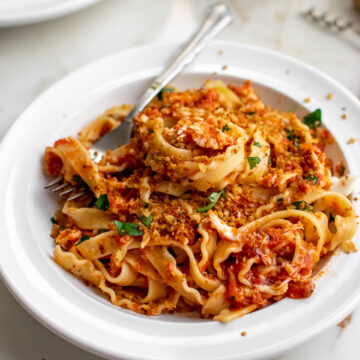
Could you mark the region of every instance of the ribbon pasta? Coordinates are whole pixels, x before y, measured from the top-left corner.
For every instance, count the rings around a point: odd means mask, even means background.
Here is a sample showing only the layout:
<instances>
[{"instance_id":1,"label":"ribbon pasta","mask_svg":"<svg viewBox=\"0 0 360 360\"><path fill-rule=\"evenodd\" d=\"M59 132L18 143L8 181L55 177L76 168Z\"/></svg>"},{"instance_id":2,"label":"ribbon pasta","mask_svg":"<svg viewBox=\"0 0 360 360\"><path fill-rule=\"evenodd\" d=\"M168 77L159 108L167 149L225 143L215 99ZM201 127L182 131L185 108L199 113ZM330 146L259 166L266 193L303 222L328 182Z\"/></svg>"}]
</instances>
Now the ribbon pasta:
<instances>
[{"instance_id":1,"label":"ribbon pasta","mask_svg":"<svg viewBox=\"0 0 360 360\"><path fill-rule=\"evenodd\" d=\"M112 107L81 131L78 138L69 137L56 141L54 146L45 148L45 170L49 176L61 175L74 186L80 181L89 189L83 198L64 202L51 230L55 241L54 260L67 271L101 290L114 304L141 314L152 315L168 312L197 311L201 316L224 322L231 321L286 297L301 298L310 296L314 289L313 268L324 255L340 248L346 252L357 251L352 241L357 227L356 213L348 197L336 190L341 181L334 177L330 162L322 148L333 140L326 130L307 126L292 113L282 113L261 103L248 81L237 87L224 85L220 80L206 82L203 88L183 92L167 89L134 119L136 131L129 144L108 151L98 164L90 158L88 150L99 138L119 125L129 111L129 106Z\"/></svg>"}]
</instances>

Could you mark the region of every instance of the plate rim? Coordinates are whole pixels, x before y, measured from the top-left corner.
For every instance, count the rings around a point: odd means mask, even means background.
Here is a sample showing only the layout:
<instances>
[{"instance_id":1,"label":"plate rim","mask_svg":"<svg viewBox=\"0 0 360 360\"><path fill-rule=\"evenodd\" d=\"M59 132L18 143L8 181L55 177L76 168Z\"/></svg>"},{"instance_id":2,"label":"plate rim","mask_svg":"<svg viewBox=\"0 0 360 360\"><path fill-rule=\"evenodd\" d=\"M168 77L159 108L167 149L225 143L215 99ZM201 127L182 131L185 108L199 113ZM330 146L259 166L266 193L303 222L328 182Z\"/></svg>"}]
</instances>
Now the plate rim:
<instances>
[{"instance_id":1,"label":"plate rim","mask_svg":"<svg viewBox=\"0 0 360 360\"><path fill-rule=\"evenodd\" d=\"M23 12L11 14L7 13L3 14L0 14L0 28L13 27L33 24L50 20L62 17L66 15L74 13L98 3L103 0L74 0L62 4L61 0L53 4L47 4L43 9L39 9L35 10L30 9Z\"/></svg>"}]
</instances>

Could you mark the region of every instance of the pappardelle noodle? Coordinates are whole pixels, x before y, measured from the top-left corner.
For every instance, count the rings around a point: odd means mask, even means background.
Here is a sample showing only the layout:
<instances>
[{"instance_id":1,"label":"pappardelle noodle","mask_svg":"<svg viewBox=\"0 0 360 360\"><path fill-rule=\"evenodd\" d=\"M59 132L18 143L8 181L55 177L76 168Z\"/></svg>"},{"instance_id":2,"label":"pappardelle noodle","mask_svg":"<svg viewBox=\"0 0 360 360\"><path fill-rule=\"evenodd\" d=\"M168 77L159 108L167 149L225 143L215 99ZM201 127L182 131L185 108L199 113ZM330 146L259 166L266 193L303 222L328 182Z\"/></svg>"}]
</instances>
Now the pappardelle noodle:
<instances>
[{"instance_id":1,"label":"pappardelle noodle","mask_svg":"<svg viewBox=\"0 0 360 360\"><path fill-rule=\"evenodd\" d=\"M181 92L167 87L134 119L135 131L130 143L108 151L98 164L92 160L88 151L99 138L119 125L132 107L123 105L111 108L83 129L76 138L65 137L46 149L44 159L46 173L53 177L63 175L66 181L86 191L85 195L73 201L65 201L53 220L52 236L55 240L54 260L65 269L81 279L97 287L116 305L147 315L174 312L194 311L218 321L227 322L285 298L308 298L314 290L313 269L321 258L339 247L347 252L356 251L352 240L357 226L356 214L350 201L345 195L333 189L334 165L324 152L324 147L334 141L330 133L321 127L321 109L316 110L300 121L294 112L283 113L262 103L248 81L240 86L225 85L217 80L206 82L202 88Z\"/></svg>"}]
</instances>

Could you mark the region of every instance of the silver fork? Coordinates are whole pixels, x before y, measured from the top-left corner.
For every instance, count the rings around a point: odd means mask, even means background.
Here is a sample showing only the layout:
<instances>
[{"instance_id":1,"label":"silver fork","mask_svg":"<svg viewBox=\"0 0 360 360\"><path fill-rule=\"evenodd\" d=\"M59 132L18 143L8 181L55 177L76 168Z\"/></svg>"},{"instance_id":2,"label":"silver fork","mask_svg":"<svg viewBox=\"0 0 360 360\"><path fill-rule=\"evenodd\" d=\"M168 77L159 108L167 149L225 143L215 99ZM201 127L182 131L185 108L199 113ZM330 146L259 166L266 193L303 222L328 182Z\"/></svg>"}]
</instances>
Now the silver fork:
<instances>
[{"instance_id":1,"label":"silver fork","mask_svg":"<svg viewBox=\"0 0 360 360\"><path fill-rule=\"evenodd\" d=\"M232 16L230 8L225 3L218 3L208 8L207 12L207 16L203 23L184 47L178 52L165 69L152 83L150 87L142 94L135 105L118 128L102 137L89 152L93 160L97 162L101 159L104 154L106 149L113 149L122 144L127 144L130 140L133 128L133 117L144 109L155 96L187 65L198 55L213 38L220 31L232 20ZM59 193L59 197L64 197L80 189L76 186L72 186L69 182L64 182L64 177L60 176L45 186L45 189L50 189L54 193ZM73 200L82 196L87 193L87 189L83 189L69 197L68 200Z\"/></svg>"},{"instance_id":2,"label":"silver fork","mask_svg":"<svg viewBox=\"0 0 360 360\"><path fill-rule=\"evenodd\" d=\"M338 30L336 31L340 32L344 32L346 30L350 29L360 36L360 26L356 23L352 21L347 20L343 17L339 16L335 17L331 17L327 12L317 13L315 8L313 7L305 11L300 13L304 18L308 18L315 22L325 26L330 29Z\"/></svg>"}]
</instances>

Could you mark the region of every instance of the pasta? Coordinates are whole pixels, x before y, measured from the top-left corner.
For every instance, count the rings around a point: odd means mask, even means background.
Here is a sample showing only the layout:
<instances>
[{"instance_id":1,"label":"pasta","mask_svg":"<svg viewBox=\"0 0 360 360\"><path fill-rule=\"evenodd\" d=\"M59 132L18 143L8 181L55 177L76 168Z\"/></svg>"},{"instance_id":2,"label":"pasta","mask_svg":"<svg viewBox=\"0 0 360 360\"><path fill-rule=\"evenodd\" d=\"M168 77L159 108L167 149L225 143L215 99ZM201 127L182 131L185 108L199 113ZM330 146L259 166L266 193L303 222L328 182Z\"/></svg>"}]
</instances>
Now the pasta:
<instances>
[{"instance_id":1,"label":"pasta","mask_svg":"<svg viewBox=\"0 0 360 360\"><path fill-rule=\"evenodd\" d=\"M46 148L44 158L46 174L54 177L61 175L73 185L87 189L86 194L78 199L64 202L53 220L52 236L55 240L54 260L65 269L84 281L100 289L114 304L142 314L153 315L168 312L194 311L218 321L228 322L287 297L294 298L308 298L314 290L313 272L315 266L323 256L339 248L348 253L356 250L352 241L357 227L356 213L348 197L349 189L341 193L341 183L348 181L344 164L335 167L342 177L335 177L334 165L324 152L324 147L334 141L330 133L321 126L321 109L316 110L300 121L293 112L283 113L262 103L248 81L240 86L227 86L220 81L207 81L202 88L182 92L167 87L134 119L135 131L130 143L108 150L98 164L91 160L88 149L102 136L119 125L129 111L131 106L114 107L88 125L77 138L67 137Z\"/></svg>"}]
</instances>

